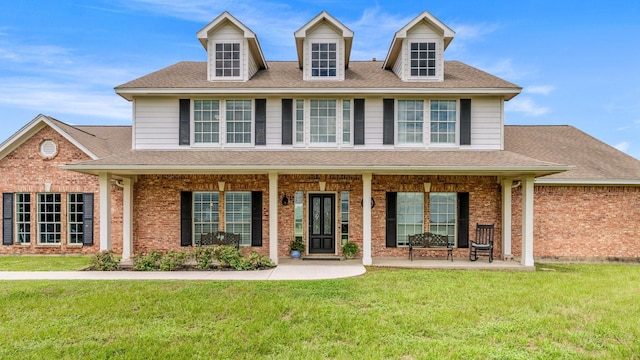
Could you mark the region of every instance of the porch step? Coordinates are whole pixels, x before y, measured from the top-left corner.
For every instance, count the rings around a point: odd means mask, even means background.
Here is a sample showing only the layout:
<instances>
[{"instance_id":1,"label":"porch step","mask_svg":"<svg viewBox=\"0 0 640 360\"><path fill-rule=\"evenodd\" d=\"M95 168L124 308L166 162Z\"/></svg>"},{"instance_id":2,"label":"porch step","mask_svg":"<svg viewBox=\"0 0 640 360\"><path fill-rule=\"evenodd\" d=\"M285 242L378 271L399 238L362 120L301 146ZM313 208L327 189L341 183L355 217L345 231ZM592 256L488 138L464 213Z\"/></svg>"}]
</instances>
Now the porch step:
<instances>
[{"instance_id":1,"label":"porch step","mask_svg":"<svg viewBox=\"0 0 640 360\"><path fill-rule=\"evenodd\" d=\"M302 257L302 260L309 260L328 261L340 261L342 258L340 256L332 255L306 255Z\"/></svg>"}]
</instances>

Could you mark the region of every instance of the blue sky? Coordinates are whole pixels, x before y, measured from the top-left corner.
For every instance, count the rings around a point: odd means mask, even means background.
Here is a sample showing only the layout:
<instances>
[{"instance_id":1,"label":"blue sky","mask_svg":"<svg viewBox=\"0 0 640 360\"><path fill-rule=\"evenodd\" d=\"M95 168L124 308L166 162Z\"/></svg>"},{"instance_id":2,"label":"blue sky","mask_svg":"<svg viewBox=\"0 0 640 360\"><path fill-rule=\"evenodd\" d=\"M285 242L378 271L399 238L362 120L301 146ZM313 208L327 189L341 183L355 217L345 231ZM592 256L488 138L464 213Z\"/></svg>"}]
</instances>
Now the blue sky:
<instances>
[{"instance_id":1,"label":"blue sky","mask_svg":"<svg viewBox=\"0 0 640 360\"><path fill-rule=\"evenodd\" d=\"M205 51L196 38L196 32L226 9L257 34L267 60L296 60L293 32L324 9L355 32L351 60L384 59L395 32L425 9L456 31L456 36L444 55L446 60L459 60L522 86L523 92L505 105L506 124L553 124L572 125L640 159L640 4L637 0L579 1L546 0L436 1L343 1L197 0L133 0L75 1L24 0L0 2L0 143L41 112L71 124L131 124L131 105L113 92L115 86L183 60L206 61Z\"/></svg>"}]
</instances>

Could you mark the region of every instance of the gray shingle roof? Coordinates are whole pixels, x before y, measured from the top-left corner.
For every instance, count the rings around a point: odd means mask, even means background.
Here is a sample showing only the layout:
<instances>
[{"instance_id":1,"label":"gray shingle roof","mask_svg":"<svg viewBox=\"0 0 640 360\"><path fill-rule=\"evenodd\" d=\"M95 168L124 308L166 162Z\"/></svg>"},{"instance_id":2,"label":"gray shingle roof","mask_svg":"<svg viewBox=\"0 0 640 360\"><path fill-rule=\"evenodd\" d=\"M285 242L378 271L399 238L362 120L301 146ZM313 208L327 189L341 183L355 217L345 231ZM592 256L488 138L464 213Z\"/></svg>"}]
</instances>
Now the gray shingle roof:
<instances>
[{"instance_id":1,"label":"gray shingle roof","mask_svg":"<svg viewBox=\"0 0 640 360\"><path fill-rule=\"evenodd\" d=\"M477 89L482 88L503 89L513 91L520 91L520 87L480 70L457 61L445 61L445 76L443 82L402 82L392 71L382 69L382 62L372 61L352 61L346 72L344 81L304 81L301 70L296 62L268 62L268 69L259 71L248 82L220 81L212 82L207 80L207 62L181 62L126 83L115 88L118 93L125 93L131 89L149 88L184 89L278 89L282 88L303 89L338 88L350 89L367 88L392 89L408 89L427 88L431 89L446 88L460 88Z\"/></svg>"},{"instance_id":2,"label":"gray shingle roof","mask_svg":"<svg viewBox=\"0 0 640 360\"><path fill-rule=\"evenodd\" d=\"M541 181L579 182L584 179L593 182L618 182L632 181L640 182L640 161L600 141L572 126L537 126L505 126L505 150L510 151L541 160L550 162L574 165L576 167L569 171L544 177Z\"/></svg>"}]
</instances>

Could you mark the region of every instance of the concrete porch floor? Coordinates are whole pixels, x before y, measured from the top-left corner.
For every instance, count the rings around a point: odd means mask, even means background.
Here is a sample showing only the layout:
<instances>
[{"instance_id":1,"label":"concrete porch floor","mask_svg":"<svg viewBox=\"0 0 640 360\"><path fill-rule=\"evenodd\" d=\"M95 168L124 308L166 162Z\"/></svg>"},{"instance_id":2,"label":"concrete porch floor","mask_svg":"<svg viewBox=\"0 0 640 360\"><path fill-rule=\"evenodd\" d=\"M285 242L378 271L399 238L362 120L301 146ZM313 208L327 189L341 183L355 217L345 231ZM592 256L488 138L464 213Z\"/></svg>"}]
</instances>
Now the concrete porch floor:
<instances>
[{"instance_id":1,"label":"concrete porch floor","mask_svg":"<svg viewBox=\"0 0 640 360\"><path fill-rule=\"evenodd\" d=\"M470 261L466 258L462 259L458 258L452 261L444 259L422 258L414 258L413 262L407 259L395 258L374 258L372 266L383 267L411 268L430 269L470 270L491 270L514 271L535 271L535 266L524 266L518 261L511 260L507 261L496 259L491 263L485 258L481 258L474 262Z\"/></svg>"}]
</instances>

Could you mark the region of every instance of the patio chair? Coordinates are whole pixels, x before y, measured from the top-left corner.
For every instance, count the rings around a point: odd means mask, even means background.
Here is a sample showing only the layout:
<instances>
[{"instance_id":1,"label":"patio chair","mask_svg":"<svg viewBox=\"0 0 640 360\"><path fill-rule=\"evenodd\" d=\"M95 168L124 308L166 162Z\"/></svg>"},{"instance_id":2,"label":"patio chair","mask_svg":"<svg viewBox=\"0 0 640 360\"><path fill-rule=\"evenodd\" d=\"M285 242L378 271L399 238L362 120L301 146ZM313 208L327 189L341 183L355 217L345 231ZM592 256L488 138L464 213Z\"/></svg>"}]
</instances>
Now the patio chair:
<instances>
[{"instance_id":1,"label":"patio chair","mask_svg":"<svg viewBox=\"0 0 640 360\"><path fill-rule=\"evenodd\" d=\"M482 255L488 255L490 264L493 260L494 234L494 224L477 224L476 229L476 234L475 241L473 240L470 241L469 254L469 261L476 261L478 258L478 252Z\"/></svg>"}]
</instances>

